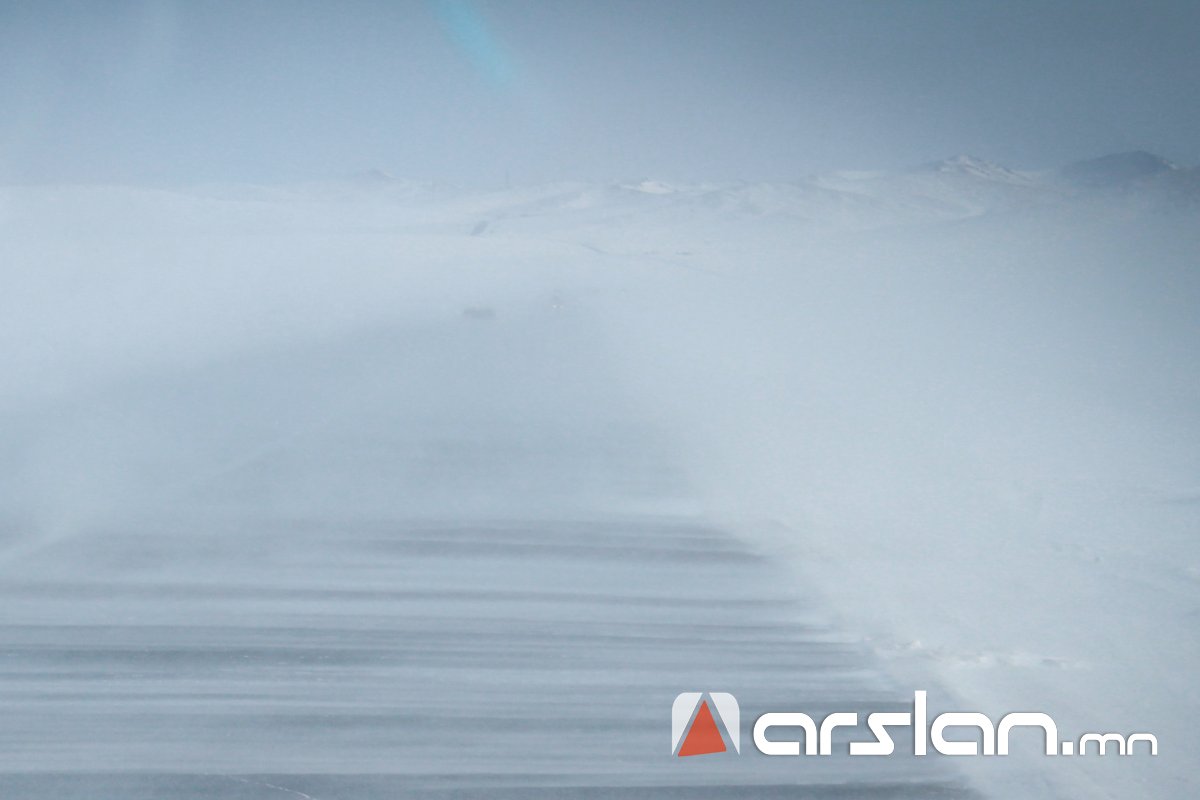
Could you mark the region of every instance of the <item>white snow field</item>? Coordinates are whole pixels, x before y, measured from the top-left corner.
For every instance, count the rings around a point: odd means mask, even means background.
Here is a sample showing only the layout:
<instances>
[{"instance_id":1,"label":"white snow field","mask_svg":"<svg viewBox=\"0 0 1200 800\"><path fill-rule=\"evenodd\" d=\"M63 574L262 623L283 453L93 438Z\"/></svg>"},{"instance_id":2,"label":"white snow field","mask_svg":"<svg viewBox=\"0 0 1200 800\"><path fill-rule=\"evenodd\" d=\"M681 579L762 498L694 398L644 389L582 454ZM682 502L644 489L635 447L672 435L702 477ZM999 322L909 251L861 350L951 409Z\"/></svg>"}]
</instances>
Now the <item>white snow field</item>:
<instances>
[{"instance_id":1,"label":"white snow field","mask_svg":"<svg viewBox=\"0 0 1200 800\"><path fill-rule=\"evenodd\" d=\"M576 183L485 191L370 177L286 187L208 186L179 190L29 185L0 191L0 798L751 797L924 798L1193 797L1200 764L1188 729L1200 710L1200 314L1200 193L1196 173L1140 153L1126 155L1033 174L962 157L898 174L838 173L781 184ZM771 758L754 752L749 731L759 713L905 710L915 689L928 689L933 710L1049 712L1066 740L1088 732L1155 733L1160 755L1045 757L1033 732L1015 737L1010 757L913 757L906 738L889 758L848 758L842 731L831 757ZM742 754L673 759L669 746L671 701L681 691L731 691L742 704Z\"/></svg>"}]
</instances>

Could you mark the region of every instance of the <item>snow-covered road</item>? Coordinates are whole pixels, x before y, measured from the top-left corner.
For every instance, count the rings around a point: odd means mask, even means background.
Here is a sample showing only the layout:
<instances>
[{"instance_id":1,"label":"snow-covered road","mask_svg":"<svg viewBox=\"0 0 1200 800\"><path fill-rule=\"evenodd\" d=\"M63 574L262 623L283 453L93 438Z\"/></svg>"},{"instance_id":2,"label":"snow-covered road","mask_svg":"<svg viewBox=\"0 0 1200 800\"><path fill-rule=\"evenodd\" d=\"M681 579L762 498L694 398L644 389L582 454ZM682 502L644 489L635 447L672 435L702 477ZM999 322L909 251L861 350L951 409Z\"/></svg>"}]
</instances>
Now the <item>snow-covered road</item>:
<instances>
[{"instance_id":1,"label":"snow-covered road","mask_svg":"<svg viewBox=\"0 0 1200 800\"><path fill-rule=\"evenodd\" d=\"M495 319L456 319L220 361L202 370L113 385L76 409L56 409L55 423L89 431L89 418L115 414L158 444L138 480L157 488L58 535L31 542L10 529L0 573L0 796L7 798L187 798L580 797L796 797L891 798L972 797L943 761L907 758L849 759L842 744L826 759L766 758L749 745L753 719L765 710L888 710L906 707L912 699L783 567L700 515L669 439L645 424L616 381L587 317L549 306ZM670 756L670 702L682 691L730 691L742 702L742 753L688 758Z\"/></svg>"}]
</instances>

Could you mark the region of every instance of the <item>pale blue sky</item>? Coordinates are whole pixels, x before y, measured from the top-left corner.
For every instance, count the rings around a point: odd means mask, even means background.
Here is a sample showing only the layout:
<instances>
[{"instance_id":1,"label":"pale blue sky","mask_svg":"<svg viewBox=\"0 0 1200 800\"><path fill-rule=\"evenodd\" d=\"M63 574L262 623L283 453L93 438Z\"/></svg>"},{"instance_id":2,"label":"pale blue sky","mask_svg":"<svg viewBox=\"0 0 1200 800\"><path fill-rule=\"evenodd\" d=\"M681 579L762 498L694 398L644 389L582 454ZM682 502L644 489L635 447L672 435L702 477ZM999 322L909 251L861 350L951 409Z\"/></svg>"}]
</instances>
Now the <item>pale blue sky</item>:
<instances>
[{"instance_id":1,"label":"pale blue sky","mask_svg":"<svg viewBox=\"0 0 1200 800\"><path fill-rule=\"evenodd\" d=\"M893 168L967 152L1016 166L1042 167L1119 150L1148 149L1191 165L1200 161L1200 3L998 2L630 2L450 2L47 2L0 3L0 181L171 182L222 180L275 181L330 177L376 167L400 176L486 184L571 178L784 179L831 168Z\"/></svg>"}]
</instances>

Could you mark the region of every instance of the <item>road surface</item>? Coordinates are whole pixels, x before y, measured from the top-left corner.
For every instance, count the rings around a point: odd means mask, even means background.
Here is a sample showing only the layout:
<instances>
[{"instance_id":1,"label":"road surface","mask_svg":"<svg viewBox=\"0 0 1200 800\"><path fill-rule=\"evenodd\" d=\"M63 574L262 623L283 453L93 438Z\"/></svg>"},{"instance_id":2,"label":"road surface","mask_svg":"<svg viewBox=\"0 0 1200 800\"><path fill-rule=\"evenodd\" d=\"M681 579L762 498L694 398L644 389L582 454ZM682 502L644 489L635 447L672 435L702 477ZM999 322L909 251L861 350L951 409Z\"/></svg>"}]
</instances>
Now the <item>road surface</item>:
<instances>
[{"instance_id":1,"label":"road surface","mask_svg":"<svg viewBox=\"0 0 1200 800\"><path fill-rule=\"evenodd\" d=\"M367 332L335 342L302 344L132 377L21 419L29 449L64 430L78 433L64 459L63 518L12 517L0 551L0 798L173 798L364 800L375 798L960 798L974 796L940 759L846 757L844 740L829 758L767 758L754 752L749 729L761 712L907 709L912 690L891 681L857 640L774 559L702 517L673 442L645 422L637 396L622 388L602 336L586 316L550 307ZM742 706L742 754L671 757L670 704L683 691L731 691ZM94 501L74 510L79 484Z\"/></svg>"}]
</instances>

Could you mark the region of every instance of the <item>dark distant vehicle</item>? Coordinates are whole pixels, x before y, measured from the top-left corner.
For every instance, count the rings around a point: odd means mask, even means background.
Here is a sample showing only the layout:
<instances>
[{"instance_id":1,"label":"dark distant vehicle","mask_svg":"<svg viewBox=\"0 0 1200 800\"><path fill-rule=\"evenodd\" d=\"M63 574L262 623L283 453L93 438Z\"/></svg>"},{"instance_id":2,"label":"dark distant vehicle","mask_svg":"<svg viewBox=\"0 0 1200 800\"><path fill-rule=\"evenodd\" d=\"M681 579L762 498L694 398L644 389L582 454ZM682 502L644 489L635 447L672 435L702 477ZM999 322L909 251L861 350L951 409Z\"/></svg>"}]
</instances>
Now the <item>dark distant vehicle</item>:
<instances>
[{"instance_id":1,"label":"dark distant vehicle","mask_svg":"<svg viewBox=\"0 0 1200 800\"><path fill-rule=\"evenodd\" d=\"M491 306L470 306L463 309L462 316L464 319L478 321L489 321L496 319L496 312Z\"/></svg>"}]
</instances>

